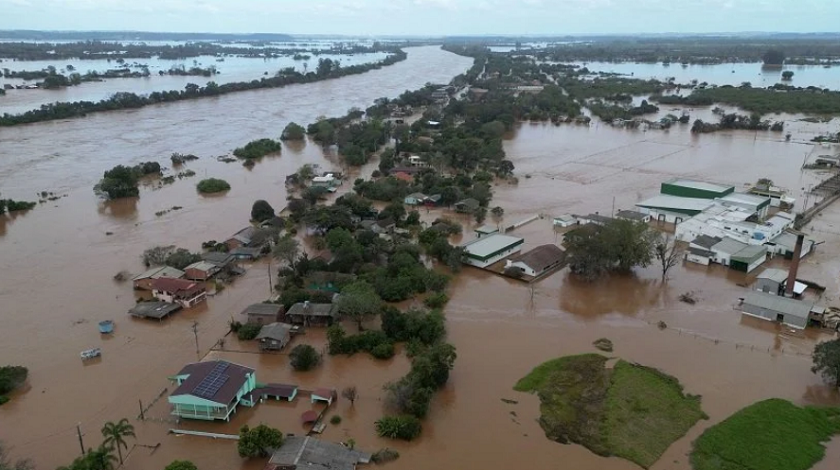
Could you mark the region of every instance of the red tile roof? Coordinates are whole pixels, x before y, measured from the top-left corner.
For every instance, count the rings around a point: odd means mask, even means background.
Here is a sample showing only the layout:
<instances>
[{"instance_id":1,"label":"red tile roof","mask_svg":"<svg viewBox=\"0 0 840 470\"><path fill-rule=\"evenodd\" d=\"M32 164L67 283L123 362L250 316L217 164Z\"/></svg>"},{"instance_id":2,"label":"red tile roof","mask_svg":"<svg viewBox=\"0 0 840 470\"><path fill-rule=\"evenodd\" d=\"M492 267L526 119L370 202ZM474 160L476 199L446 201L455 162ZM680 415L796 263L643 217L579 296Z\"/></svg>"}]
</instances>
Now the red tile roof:
<instances>
[{"instance_id":1,"label":"red tile roof","mask_svg":"<svg viewBox=\"0 0 840 470\"><path fill-rule=\"evenodd\" d=\"M200 283L183 279L167 278L159 278L153 280L151 289L166 292L172 294L176 294L182 292L188 294L202 289Z\"/></svg>"}]
</instances>

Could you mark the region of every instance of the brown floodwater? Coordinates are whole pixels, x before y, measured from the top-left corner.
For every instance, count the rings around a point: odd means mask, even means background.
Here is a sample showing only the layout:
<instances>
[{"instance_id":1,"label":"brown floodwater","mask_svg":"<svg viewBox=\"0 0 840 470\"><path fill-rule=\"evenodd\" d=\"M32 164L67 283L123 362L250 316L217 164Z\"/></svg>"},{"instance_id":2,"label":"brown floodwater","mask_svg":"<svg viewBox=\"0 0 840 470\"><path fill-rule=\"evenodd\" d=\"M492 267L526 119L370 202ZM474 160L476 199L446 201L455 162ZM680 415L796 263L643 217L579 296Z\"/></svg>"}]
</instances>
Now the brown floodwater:
<instances>
[{"instance_id":1,"label":"brown floodwater","mask_svg":"<svg viewBox=\"0 0 840 470\"><path fill-rule=\"evenodd\" d=\"M664 285L655 266L589 284L577 281L561 270L534 287L474 269L465 269L453 279L447 311L449 339L459 350L450 382L436 396L421 439L407 444L376 438L373 423L384 411L382 385L405 374L410 364L402 354L384 363L363 355L328 358L312 373L292 373L285 355L258 355L251 346L228 337L223 350L210 350L242 308L270 296L267 263L249 264L247 274L199 308L179 313L162 323L133 320L124 313L135 299L130 285L111 280L118 271L140 272L143 249L169 243L196 250L202 241L223 238L246 224L253 199L265 198L278 210L285 204L284 177L306 162L338 169L341 163L315 145L285 146L281 155L264 159L251 170L212 159L253 138L278 135L288 120L306 124L320 115L340 115L353 106L365 107L378 96L393 96L429 81L442 82L468 68L470 60L430 48L410 49L408 60L382 70L333 81L92 116L88 118L0 130L0 183L5 197L31 198L35 191L50 190L66 196L14 217L0 218L0 303L4 320L0 333L0 363L24 364L30 369L29 387L0 408L0 439L11 445L14 456L32 457L39 468L55 468L79 454L75 425L80 422L87 447L101 442L98 430L105 421L129 417L137 428L137 440L125 467L134 470L162 468L173 459L190 459L203 469L260 469L263 462L241 462L232 442L166 434L172 427L233 433L243 424L267 423L290 433L302 433L299 416L312 406L303 399L291 404L272 402L241 410L230 423L168 423L165 395L147 411L150 420L138 422L139 400L148 405L169 386L166 378L197 357L222 358L257 368L259 381L297 383L303 388L357 386L361 396L354 406L341 399L331 413L342 415L342 424L326 428L324 439L353 440L365 451L390 446L402 454L393 469L518 468L525 457L530 468L632 469L631 462L599 457L578 446L566 446L547 441L538 425L539 403L535 396L514 392L511 386L534 366L553 357L591 351L593 339L611 338L617 356L658 368L679 378L688 393L703 395L703 408L710 415L670 448L653 469L687 469L691 442L706 428L756 400L779 396L799 403L839 404L840 397L811 373L809 353L816 341L831 336L814 331L798 332L742 316L733 307L751 278L719 267L677 266ZM493 204L504 207L506 224L540 213L548 216L517 229L528 247L558 241L549 217L566 212L583 213L631 208L636 201L656 193L661 180L678 175L743 185L766 175L798 196L818 177L799 168L814 148L801 142L813 129L802 123L791 143L780 142L771 134L735 133L693 136L685 129L646 132L615 129L602 125L583 127L523 124L505 144L520 183L496 185ZM102 171L116 164L165 159L172 152L195 153L203 158L186 166L199 174L159 189L151 182L137 199L103 203L90 190ZM840 206L825 211L807 230L824 244L802 264L801 274L829 287L820 301L831 306L839 294ZM224 177L233 188L224 196L204 197L195 193L195 182L206 176ZM85 366L79 362L78 351L101 346L104 357ZM840 453L840 441L834 440L818 469L833 468ZM114 337L101 338L95 322L116 319ZM311 330L298 341L324 347L324 331ZM700 301L694 305L680 303L678 295L693 290ZM466 240L475 222L456 215L464 224ZM191 324L199 322L197 355ZM177 204L183 209L155 216ZM422 214L427 221L445 211ZM358 171L368 175L375 163Z\"/></svg>"}]
</instances>

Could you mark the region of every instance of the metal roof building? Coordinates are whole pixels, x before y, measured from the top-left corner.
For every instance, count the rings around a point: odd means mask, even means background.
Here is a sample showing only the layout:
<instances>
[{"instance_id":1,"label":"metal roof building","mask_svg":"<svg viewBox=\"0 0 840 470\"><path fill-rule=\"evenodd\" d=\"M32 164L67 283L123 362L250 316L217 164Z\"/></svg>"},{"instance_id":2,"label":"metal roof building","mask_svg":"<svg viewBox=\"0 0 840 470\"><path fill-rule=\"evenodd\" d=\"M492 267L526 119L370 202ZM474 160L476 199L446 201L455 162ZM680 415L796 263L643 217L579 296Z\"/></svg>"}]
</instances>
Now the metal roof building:
<instances>
[{"instance_id":1,"label":"metal roof building","mask_svg":"<svg viewBox=\"0 0 840 470\"><path fill-rule=\"evenodd\" d=\"M660 192L664 195L669 195L687 198L691 198L714 199L723 197L734 192L735 187L687 179L677 178L662 183Z\"/></svg>"},{"instance_id":2,"label":"metal roof building","mask_svg":"<svg viewBox=\"0 0 840 470\"><path fill-rule=\"evenodd\" d=\"M462 245L466 252L465 263L476 267L485 268L515 253L520 252L525 240L523 238L499 234L491 234L469 242Z\"/></svg>"},{"instance_id":3,"label":"metal roof building","mask_svg":"<svg viewBox=\"0 0 840 470\"><path fill-rule=\"evenodd\" d=\"M748 315L772 321L777 321L796 328L805 328L809 321L811 309L815 306L811 303L757 291L752 291L747 294L741 305L742 312Z\"/></svg>"},{"instance_id":4,"label":"metal roof building","mask_svg":"<svg viewBox=\"0 0 840 470\"><path fill-rule=\"evenodd\" d=\"M723 204L726 206L734 206L742 208L762 218L766 217L771 202L770 198L753 194L743 193L734 193L734 192L718 199Z\"/></svg>"},{"instance_id":5,"label":"metal roof building","mask_svg":"<svg viewBox=\"0 0 840 470\"><path fill-rule=\"evenodd\" d=\"M683 197L665 194L661 194L635 204L642 213L650 214L653 219L673 223L679 223L706 210L714 205L713 200L702 198Z\"/></svg>"}]
</instances>

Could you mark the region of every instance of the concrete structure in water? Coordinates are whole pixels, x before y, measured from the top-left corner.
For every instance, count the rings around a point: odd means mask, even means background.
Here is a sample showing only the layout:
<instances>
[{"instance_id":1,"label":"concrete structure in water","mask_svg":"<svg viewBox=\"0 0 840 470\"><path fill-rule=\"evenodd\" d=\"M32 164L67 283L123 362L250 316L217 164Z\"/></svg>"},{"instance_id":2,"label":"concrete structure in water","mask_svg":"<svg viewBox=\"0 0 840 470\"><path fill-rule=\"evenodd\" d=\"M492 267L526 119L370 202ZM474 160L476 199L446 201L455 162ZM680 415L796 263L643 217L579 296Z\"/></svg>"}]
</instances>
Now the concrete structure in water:
<instances>
[{"instance_id":1,"label":"concrete structure in water","mask_svg":"<svg viewBox=\"0 0 840 470\"><path fill-rule=\"evenodd\" d=\"M255 369L224 361L210 361L190 364L186 366L177 374L169 378L178 386L167 399L172 408L171 414L180 418L203 420L221 420L228 421L239 405L254 406L254 402L248 398L256 387Z\"/></svg>"},{"instance_id":2,"label":"concrete structure in water","mask_svg":"<svg viewBox=\"0 0 840 470\"><path fill-rule=\"evenodd\" d=\"M521 248L524 243L524 239L512 236L499 234L492 234L469 242L462 245L465 251L464 263L473 266L481 268L485 268L513 254L520 252Z\"/></svg>"},{"instance_id":3,"label":"concrete structure in water","mask_svg":"<svg viewBox=\"0 0 840 470\"><path fill-rule=\"evenodd\" d=\"M811 311L814 307L813 303L803 301L757 291L752 291L747 294L740 306L741 311L745 314L766 320L780 322L798 329L803 329L808 325Z\"/></svg>"}]
</instances>

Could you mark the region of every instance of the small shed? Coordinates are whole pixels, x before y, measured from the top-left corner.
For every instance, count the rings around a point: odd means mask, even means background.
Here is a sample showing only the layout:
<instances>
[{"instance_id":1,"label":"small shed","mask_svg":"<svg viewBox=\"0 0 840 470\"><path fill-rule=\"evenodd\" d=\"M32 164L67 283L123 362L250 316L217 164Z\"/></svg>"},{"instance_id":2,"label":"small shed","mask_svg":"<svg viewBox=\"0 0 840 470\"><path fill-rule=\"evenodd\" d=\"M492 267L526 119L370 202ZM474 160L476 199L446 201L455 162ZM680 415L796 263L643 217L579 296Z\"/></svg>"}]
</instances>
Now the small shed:
<instances>
[{"instance_id":1,"label":"small shed","mask_svg":"<svg viewBox=\"0 0 840 470\"><path fill-rule=\"evenodd\" d=\"M809 324L810 312L815 304L803 301L757 291L752 291L747 294L740 306L742 313L770 321L777 321L796 328L803 329Z\"/></svg>"},{"instance_id":2,"label":"small shed","mask_svg":"<svg viewBox=\"0 0 840 470\"><path fill-rule=\"evenodd\" d=\"M289 343L293 326L285 323L275 322L263 326L255 339L257 340L261 351L278 351L284 348Z\"/></svg>"},{"instance_id":3,"label":"small shed","mask_svg":"<svg viewBox=\"0 0 840 470\"><path fill-rule=\"evenodd\" d=\"M321 388L316 388L311 394L311 402L314 403L319 401L326 402L328 406L332 404L337 398L337 393L335 389Z\"/></svg>"},{"instance_id":4,"label":"small shed","mask_svg":"<svg viewBox=\"0 0 840 470\"><path fill-rule=\"evenodd\" d=\"M616 219L628 220L638 222L649 223L651 220L651 215L647 213L643 213L638 211L628 210L620 210L616 215Z\"/></svg>"},{"instance_id":5,"label":"small shed","mask_svg":"<svg viewBox=\"0 0 840 470\"><path fill-rule=\"evenodd\" d=\"M782 295L788 275L788 271L771 267L770 269L765 269L762 273L758 275L755 286L755 289L762 292L777 295Z\"/></svg>"},{"instance_id":6,"label":"small shed","mask_svg":"<svg viewBox=\"0 0 840 470\"><path fill-rule=\"evenodd\" d=\"M612 217L604 216L596 213L594 214L589 214L585 216L575 215L574 216L579 222L582 225L590 224L599 225L603 226L612 221L613 219Z\"/></svg>"},{"instance_id":7,"label":"small shed","mask_svg":"<svg viewBox=\"0 0 840 470\"><path fill-rule=\"evenodd\" d=\"M250 305L243 310L240 314L247 317L247 323L253 324L264 325L280 321L282 318L284 309L282 305L269 303L259 303Z\"/></svg>"},{"instance_id":8,"label":"small shed","mask_svg":"<svg viewBox=\"0 0 840 470\"><path fill-rule=\"evenodd\" d=\"M298 392L298 388L296 385L292 385L272 383L262 384L257 388L252 391L253 402L260 401L264 401L269 398L273 398L279 401L281 400L290 402L294 400Z\"/></svg>"},{"instance_id":9,"label":"small shed","mask_svg":"<svg viewBox=\"0 0 840 470\"><path fill-rule=\"evenodd\" d=\"M429 207L433 207L437 206L440 202L442 198L442 194L434 194L425 198L424 202L424 206L425 205Z\"/></svg>"},{"instance_id":10,"label":"small shed","mask_svg":"<svg viewBox=\"0 0 840 470\"><path fill-rule=\"evenodd\" d=\"M412 206L421 205L425 201L426 195L418 192L410 194L404 198L404 204L409 205L414 205Z\"/></svg>"},{"instance_id":11,"label":"small shed","mask_svg":"<svg viewBox=\"0 0 840 470\"><path fill-rule=\"evenodd\" d=\"M455 211L462 213L473 213L481 206L478 200L471 198L466 199L462 200L455 203Z\"/></svg>"},{"instance_id":12,"label":"small shed","mask_svg":"<svg viewBox=\"0 0 840 470\"><path fill-rule=\"evenodd\" d=\"M558 227L564 228L569 227L578 223L578 219L570 214L564 214L557 217L553 218L553 226Z\"/></svg>"},{"instance_id":13,"label":"small shed","mask_svg":"<svg viewBox=\"0 0 840 470\"><path fill-rule=\"evenodd\" d=\"M474 230L475 233L478 239L479 238L497 233L499 233L499 229L497 227L490 225L482 225Z\"/></svg>"},{"instance_id":14,"label":"small shed","mask_svg":"<svg viewBox=\"0 0 840 470\"><path fill-rule=\"evenodd\" d=\"M698 248L693 246L689 246L685 253L685 260L691 262L702 265L707 266L710 264L711 260L714 256L714 252L702 248Z\"/></svg>"}]
</instances>

